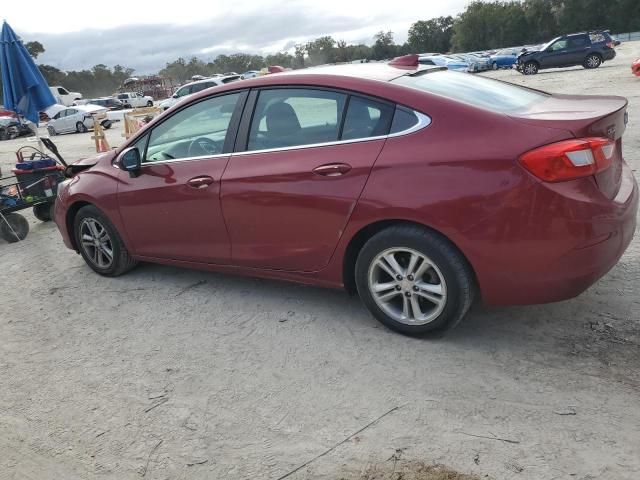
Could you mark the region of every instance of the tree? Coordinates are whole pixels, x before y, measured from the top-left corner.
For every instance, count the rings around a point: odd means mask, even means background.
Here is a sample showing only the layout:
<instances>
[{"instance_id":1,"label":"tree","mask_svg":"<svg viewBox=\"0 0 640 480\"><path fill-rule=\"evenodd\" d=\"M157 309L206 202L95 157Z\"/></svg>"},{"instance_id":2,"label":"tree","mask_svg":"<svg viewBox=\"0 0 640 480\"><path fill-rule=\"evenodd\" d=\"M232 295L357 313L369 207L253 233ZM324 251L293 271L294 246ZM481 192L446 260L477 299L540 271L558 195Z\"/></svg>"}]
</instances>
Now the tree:
<instances>
[{"instance_id":1,"label":"tree","mask_svg":"<svg viewBox=\"0 0 640 480\"><path fill-rule=\"evenodd\" d=\"M500 1L488 2L474 1L468 5L467 9L455 19L453 28L452 45L455 51L469 51L510 46L521 45L527 42L531 35L528 30L527 18L521 2L515 1L504 2Z\"/></svg>"},{"instance_id":2,"label":"tree","mask_svg":"<svg viewBox=\"0 0 640 480\"><path fill-rule=\"evenodd\" d=\"M336 63L336 53L335 49L336 41L330 36L325 36L316 39L312 42L308 42L305 46L305 50L308 56L310 65L319 65L329 63Z\"/></svg>"},{"instance_id":3,"label":"tree","mask_svg":"<svg viewBox=\"0 0 640 480\"><path fill-rule=\"evenodd\" d=\"M264 58L264 62L265 66L276 65L281 66L285 68L294 68L295 59L292 55L286 52L280 52L272 55L268 55Z\"/></svg>"},{"instance_id":4,"label":"tree","mask_svg":"<svg viewBox=\"0 0 640 480\"><path fill-rule=\"evenodd\" d=\"M39 54L41 54L45 52L45 50L42 44L38 41L30 41L32 42L28 42L24 45L31 57L35 59L37 58Z\"/></svg>"},{"instance_id":5,"label":"tree","mask_svg":"<svg viewBox=\"0 0 640 480\"><path fill-rule=\"evenodd\" d=\"M434 52L444 53L450 50L451 44L451 38L453 34L453 18L452 16L434 18L426 21L419 21L411 25L408 34L408 44L412 52L419 53Z\"/></svg>"},{"instance_id":6,"label":"tree","mask_svg":"<svg viewBox=\"0 0 640 480\"><path fill-rule=\"evenodd\" d=\"M386 32L380 31L374 35L375 42L372 48L372 55L373 59L380 60L391 58L397 56L397 47L394 42L393 36L393 32L389 31Z\"/></svg>"}]
</instances>

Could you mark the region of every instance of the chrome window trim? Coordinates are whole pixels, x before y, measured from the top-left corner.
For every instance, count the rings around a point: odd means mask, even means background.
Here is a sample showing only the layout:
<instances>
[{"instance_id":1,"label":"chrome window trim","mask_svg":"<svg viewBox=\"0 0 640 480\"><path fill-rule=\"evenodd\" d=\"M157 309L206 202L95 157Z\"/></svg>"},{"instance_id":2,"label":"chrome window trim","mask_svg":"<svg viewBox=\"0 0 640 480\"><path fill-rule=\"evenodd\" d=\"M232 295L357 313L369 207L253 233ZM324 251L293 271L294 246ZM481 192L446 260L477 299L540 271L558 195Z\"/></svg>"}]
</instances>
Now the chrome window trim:
<instances>
[{"instance_id":1,"label":"chrome window trim","mask_svg":"<svg viewBox=\"0 0 640 480\"><path fill-rule=\"evenodd\" d=\"M408 129L396 133L371 137L367 137L347 140L341 140L335 141L284 147L236 152L231 153L233 156L248 155L281 151L286 151L321 147L347 144L371 141L398 137L408 135L416 132L431 125L431 117L416 111L410 110L415 114L418 119L417 123Z\"/></svg>"},{"instance_id":2,"label":"chrome window trim","mask_svg":"<svg viewBox=\"0 0 640 480\"><path fill-rule=\"evenodd\" d=\"M418 119L417 123L408 129L391 134L378 136L328 142L302 145L265 149L237 152L232 152L220 154L199 156L176 159L162 160L150 162L142 162L142 167L163 164L195 160L220 158L232 156L248 155L281 151L286 151L346 144L365 142L398 137L412 134L429 126L432 122L430 117L417 111L411 110ZM113 162L114 167L119 168L117 163L120 153Z\"/></svg>"}]
</instances>

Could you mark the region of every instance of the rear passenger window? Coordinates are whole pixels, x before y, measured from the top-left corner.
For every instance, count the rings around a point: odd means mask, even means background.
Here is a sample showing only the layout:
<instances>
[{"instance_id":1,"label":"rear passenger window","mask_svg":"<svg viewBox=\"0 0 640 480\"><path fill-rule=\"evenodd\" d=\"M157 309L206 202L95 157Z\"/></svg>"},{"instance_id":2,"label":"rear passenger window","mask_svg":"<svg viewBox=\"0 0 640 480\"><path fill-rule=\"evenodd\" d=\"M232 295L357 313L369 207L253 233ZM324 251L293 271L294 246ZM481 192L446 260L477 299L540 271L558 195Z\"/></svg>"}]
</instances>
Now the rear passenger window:
<instances>
[{"instance_id":1,"label":"rear passenger window","mask_svg":"<svg viewBox=\"0 0 640 480\"><path fill-rule=\"evenodd\" d=\"M396 108L391 127L390 134L399 133L408 130L413 127L417 124L419 120L414 112L410 110L403 107L396 107Z\"/></svg>"},{"instance_id":2,"label":"rear passenger window","mask_svg":"<svg viewBox=\"0 0 640 480\"><path fill-rule=\"evenodd\" d=\"M372 100L353 96L350 98L344 123L341 140L348 140L380 136L386 135L388 133L393 113L393 108L386 104Z\"/></svg>"},{"instance_id":3,"label":"rear passenger window","mask_svg":"<svg viewBox=\"0 0 640 480\"><path fill-rule=\"evenodd\" d=\"M573 37L569 39L569 48L578 48L587 46L590 44L590 40L586 36L582 36L580 37Z\"/></svg>"},{"instance_id":4,"label":"rear passenger window","mask_svg":"<svg viewBox=\"0 0 640 480\"><path fill-rule=\"evenodd\" d=\"M314 144L337 141L338 137L339 122L345 105L346 95L336 92L308 89L286 89L262 90L258 98L250 130L247 149L256 150Z\"/></svg>"}]
</instances>

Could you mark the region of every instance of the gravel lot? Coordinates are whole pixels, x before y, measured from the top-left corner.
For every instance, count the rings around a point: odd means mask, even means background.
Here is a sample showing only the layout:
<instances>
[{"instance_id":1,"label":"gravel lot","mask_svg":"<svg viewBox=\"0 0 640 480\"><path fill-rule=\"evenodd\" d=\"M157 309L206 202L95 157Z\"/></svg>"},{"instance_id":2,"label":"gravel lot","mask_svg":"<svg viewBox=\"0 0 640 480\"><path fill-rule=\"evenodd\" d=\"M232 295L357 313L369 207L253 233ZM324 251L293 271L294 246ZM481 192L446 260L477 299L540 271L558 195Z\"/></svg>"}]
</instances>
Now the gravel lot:
<instances>
[{"instance_id":1,"label":"gravel lot","mask_svg":"<svg viewBox=\"0 0 640 480\"><path fill-rule=\"evenodd\" d=\"M401 460L442 463L459 471L497 479L640 479L640 242L637 236L617 267L581 297L552 305L495 309L476 307L459 327L444 338L421 340L406 338L383 329L355 299L341 292L145 264L121 279L104 279L92 273L79 256L65 248L53 223L41 224L29 215L32 231L21 244L0 244L0 479L277 479L324 452L338 446L287 478L355 479L367 466ZM486 74L553 92L624 95L630 99L629 124L624 143L626 160L636 169L640 166L640 79L630 76L630 61L640 54L639 42L619 46L617 59L592 72L576 68L525 77L511 70ZM60 149L69 160L92 151L91 133L56 137ZM0 142L0 165L5 168L13 163L12 153L23 141ZM107 133L112 147L122 143L121 128L118 124Z\"/></svg>"}]
</instances>

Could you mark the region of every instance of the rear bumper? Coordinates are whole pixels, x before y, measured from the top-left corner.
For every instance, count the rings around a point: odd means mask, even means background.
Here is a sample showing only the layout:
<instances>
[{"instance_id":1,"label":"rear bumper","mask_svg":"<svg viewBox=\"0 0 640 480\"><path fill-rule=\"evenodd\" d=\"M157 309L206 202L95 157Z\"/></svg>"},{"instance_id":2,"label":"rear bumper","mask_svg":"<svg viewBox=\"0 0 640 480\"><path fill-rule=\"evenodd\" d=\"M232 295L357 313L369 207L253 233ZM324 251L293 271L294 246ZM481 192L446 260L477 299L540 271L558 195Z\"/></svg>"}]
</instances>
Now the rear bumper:
<instances>
[{"instance_id":1,"label":"rear bumper","mask_svg":"<svg viewBox=\"0 0 640 480\"><path fill-rule=\"evenodd\" d=\"M607 61L614 59L616 55L616 53L615 49L607 49L603 51L603 58L606 62Z\"/></svg>"},{"instance_id":2,"label":"rear bumper","mask_svg":"<svg viewBox=\"0 0 640 480\"><path fill-rule=\"evenodd\" d=\"M514 205L504 206L505 212L474 228L469 237L473 243L464 247L477 274L484 303L492 305L507 305L548 303L569 299L582 293L615 266L631 241L635 231L638 206L638 186L630 169L624 164L622 184L617 197L612 201L600 193L591 178L559 184L540 184L532 188L531 195ZM491 233L481 233L483 228Z\"/></svg>"}]
</instances>

